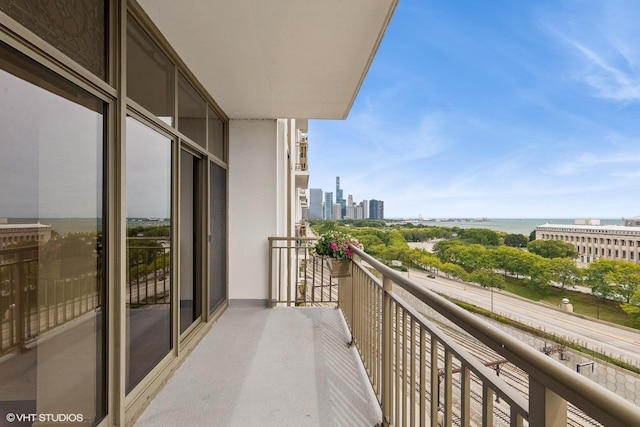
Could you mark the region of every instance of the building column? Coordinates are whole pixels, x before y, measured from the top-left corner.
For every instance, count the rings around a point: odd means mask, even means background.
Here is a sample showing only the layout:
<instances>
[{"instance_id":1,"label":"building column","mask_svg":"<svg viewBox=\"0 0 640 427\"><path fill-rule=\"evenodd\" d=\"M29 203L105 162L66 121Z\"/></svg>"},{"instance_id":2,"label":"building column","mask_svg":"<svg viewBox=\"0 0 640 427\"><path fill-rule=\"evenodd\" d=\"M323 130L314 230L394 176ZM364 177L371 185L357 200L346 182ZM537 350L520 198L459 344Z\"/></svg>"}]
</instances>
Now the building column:
<instances>
[{"instance_id":1,"label":"building column","mask_svg":"<svg viewBox=\"0 0 640 427\"><path fill-rule=\"evenodd\" d=\"M268 236L286 236L286 213L282 210L286 203L286 165L283 165L284 133L277 120L231 120L229 126L229 259L229 300L267 300L268 292Z\"/></svg>"}]
</instances>

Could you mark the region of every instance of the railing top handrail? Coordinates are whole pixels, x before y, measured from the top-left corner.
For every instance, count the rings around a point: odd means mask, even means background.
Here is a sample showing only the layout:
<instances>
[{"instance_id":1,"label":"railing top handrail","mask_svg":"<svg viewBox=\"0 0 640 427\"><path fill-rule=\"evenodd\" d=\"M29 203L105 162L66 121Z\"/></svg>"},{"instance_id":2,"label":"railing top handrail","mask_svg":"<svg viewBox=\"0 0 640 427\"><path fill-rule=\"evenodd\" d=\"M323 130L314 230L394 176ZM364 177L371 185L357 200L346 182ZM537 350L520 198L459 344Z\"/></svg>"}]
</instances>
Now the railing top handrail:
<instances>
[{"instance_id":1,"label":"railing top handrail","mask_svg":"<svg viewBox=\"0 0 640 427\"><path fill-rule=\"evenodd\" d=\"M392 281L478 339L511 362L535 377L547 387L568 401L574 404L594 418L607 425L640 425L640 408L628 401L539 352L437 294L423 287L413 280L400 274L363 251L351 245L351 249L354 253Z\"/></svg>"},{"instance_id":2,"label":"railing top handrail","mask_svg":"<svg viewBox=\"0 0 640 427\"><path fill-rule=\"evenodd\" d=\"M318 237L268 237L269 242L276 241L314 241L318 240Z\"/></svg>"},{"instance_id":3,"label":"railing top handrail","mask_svg":"<svg viewBox=\"0 0 640 427\"><path fill-rule=\"evenodd\" d=\"M126 240L137 240L141 241L148 240L158 240L167 241L171 240L171 236L147 236L149 237L143 236L131 236L126 238L128 239Z\"/></svg>"}]
</instances>

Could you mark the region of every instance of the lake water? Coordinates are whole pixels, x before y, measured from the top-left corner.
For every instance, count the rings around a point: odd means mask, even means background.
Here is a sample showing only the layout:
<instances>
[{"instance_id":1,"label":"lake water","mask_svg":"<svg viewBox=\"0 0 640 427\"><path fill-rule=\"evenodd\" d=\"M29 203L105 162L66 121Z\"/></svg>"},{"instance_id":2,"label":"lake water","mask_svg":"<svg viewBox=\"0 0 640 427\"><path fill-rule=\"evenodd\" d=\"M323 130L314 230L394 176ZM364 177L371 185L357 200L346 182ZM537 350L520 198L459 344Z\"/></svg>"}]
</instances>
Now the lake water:
<instances>
[{"instance_id":1,"label":"lake water","mask_svg":"<svg viewBox=\"0 0 640 427\"><path fill-rule=\"evenodd\" d=\"M574 224L574 219L543 218L539 219L512 219L470 219L442 220L435 219L431 220L416 220L412 223L434 226L439 226L467 228L484 228L516 234L523 234L527 237L539 225L548 224ZM101 220L93 218L12 218L8 223L34 223L38 222L49 225L57 232L61 234L72 232L88 232L95 231ZM170 225L169 220L153 220L131 219L127 222L128 227L139 226L149 226ZM622 219L600 219L602 225L623 225Z\"/></svg>"},{"instance_id":2,"label":"lake water","mask_svg":"<svg viewBox=\"0 0 640 427\"><path fill-rule=\"evenodd\" d=\"M8 218L8 224L33 224L38 223L46 225L51 225L52 230L62 235L69 233L86 232L94 232L101 227L102 219L92 218ZM146 219L132 218L127 221L127 227L143 226L144 227L170 225L170 221L166 219Z\"/></svg>"},{"instance_id":3,"label":"lake water","mask_svg":"<svg viewBox=\"0 0 640 427\"><path fill-rule=\"evenodd\" d=\"M575 223L574 219L541 218L535 219L512 219L497 219L439 220L435 219L431 220L411 221L415 223L432 226L439 226L467 228L485 228L515 234L522 234L528 237L531 232L535 230L536 226L547 224L567 224L571 225ZM600 225L624 225L622 219L600 219Z\"/></svg>"}]
</instances>

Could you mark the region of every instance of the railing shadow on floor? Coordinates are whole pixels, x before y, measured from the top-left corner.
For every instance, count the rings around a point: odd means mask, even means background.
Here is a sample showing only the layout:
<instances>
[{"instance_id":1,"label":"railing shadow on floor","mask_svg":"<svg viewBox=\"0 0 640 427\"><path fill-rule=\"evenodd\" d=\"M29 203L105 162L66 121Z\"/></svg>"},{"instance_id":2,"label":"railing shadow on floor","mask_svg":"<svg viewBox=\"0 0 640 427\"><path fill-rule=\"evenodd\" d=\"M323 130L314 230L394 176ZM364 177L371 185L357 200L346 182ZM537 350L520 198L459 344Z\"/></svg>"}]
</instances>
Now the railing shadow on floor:
<instances>
[{"instance_id":1,"label":"railing shadow on floor","mask_svg":"<svg viewBox=\"0 0 640 427\"><path fill-rule=\"evenodd\" d=\"M270 307L333 303L341 309L383 412L382 424L398 426L413 425L508 425L512 426L621 425L640 425L640 408L573 371L395 271L357 248L351 248L356 254L349 277L331 278L324 262L308 251L314 238L269 238L269 295ZM448 319L447 324L441 324L429 316L430 311Z\"/></svg>"}]
</instances>

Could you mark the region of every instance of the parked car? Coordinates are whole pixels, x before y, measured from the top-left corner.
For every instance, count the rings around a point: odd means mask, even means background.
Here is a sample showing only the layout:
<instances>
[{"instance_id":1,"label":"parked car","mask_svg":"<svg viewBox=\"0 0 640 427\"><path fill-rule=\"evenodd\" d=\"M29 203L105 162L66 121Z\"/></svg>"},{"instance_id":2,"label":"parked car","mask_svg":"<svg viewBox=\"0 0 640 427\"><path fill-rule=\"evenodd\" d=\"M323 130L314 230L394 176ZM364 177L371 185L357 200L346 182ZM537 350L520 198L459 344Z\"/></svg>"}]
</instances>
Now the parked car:
<instances>
[{"instance_id":1,"label":"parked car","mask_svg":"<svg viewBox=\"0 0 640 427\"><path fill-rule=\"evenodd\" d=\"M436 277L435 275L431 273L430 275L429 273L427 277L433 279L437 278Z\"/></svg>"}]
</instances>

